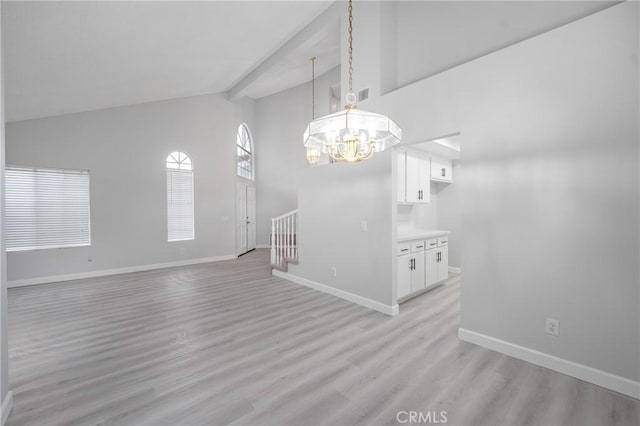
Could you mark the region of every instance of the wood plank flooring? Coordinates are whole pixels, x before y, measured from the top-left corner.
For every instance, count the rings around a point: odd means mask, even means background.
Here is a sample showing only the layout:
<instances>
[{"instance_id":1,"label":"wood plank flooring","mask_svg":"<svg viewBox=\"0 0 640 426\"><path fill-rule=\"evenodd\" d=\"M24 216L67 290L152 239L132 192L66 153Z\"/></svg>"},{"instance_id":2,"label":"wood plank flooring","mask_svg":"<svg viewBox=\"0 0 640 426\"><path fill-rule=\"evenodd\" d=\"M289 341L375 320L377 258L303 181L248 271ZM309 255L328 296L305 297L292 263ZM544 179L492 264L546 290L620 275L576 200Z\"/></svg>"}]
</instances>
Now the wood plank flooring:
<instances>
[{"instance_id":1,"label":"wood plank flooring","mask_svg":"<svg viewBox=\"0 0 640 426\"><path fill-rule=\"evenodd\" d=\"M640 402L572 378L457 340L460 278L453 276L445 285L402 305L400 315L392 318L270 275L268 250L258 250L236 260L9 290L10 385L16 402L8 425L386 425L409 419L398 411L421 411L424 415L445 412L449 425L640 425Z\"/></svg>"}]
</instances>

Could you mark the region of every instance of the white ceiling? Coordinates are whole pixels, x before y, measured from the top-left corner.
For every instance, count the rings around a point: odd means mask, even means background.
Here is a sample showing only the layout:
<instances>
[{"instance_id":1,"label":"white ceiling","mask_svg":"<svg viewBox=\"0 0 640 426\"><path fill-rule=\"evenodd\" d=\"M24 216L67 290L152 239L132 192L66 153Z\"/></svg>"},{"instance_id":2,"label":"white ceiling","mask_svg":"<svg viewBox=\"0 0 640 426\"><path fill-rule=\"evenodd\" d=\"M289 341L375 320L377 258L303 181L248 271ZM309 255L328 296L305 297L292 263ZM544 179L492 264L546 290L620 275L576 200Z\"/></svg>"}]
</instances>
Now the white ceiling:
<instances>
[{"instance_id":1,"label":"white ceiling","mask_svg":"<svg viewBox=\"0 0 640 426\"><path fill-rule=\"evenodd\" d=\"M295 1L283 2L219 2L20 2L2 1L2 35L5 52L6 119L11 121L209 93L223 92L324 11L332 2ZM256 88L256 94L265 93L264 89Z\"/></svg>"},{"instance_id":2,"label":"white ceiling","mask_svg":"<svg viewBox=\"0 0 640 426\"><path fill-rule=\"evenodd\" d=\"M333 1L268 1L209 1L69 2L65 1L25 2L2 1L2 32L5 68L6 119L12 121L209 93L225 92L242 86L240 94L258 98L310 81L310 57L317 56L316 76L340 64L340 20L326 13ZM453 2L456 7L442 7L449 2L407 3L405 11L399 13L416 24L400 28L397 36L424 40L424 47L435 53L428 55L428 69L438 71L559 26L602 9L612 4L604 1L508 2ZM426 72L420 64L407 64L403 67L409 74L399 79L409 81ZM294 37L317 18L315 29L298 40ZM358 20L357 1L354 6L354 19ZM460 8L466 5L471 12L464 14ZM423 51L415 60L425 60ZM428 16L426 23L420 16Z\"/></svg>"}]
</instances>

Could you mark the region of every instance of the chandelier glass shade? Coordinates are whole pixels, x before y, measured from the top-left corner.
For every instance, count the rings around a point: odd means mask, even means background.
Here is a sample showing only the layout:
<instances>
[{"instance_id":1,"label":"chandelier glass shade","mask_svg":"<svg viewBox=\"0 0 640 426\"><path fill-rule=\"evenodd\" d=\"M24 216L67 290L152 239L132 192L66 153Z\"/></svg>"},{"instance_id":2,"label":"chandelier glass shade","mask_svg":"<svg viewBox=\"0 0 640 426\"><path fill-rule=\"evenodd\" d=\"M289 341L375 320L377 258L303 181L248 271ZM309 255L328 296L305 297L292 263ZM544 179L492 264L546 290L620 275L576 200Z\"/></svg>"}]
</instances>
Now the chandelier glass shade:
<instances>
[{"instance_id":1,"label":"chandelier glass shade","mask_svg":"<svg viewBox=\"0 0 640 426\"><path fill-rule=\"evenodd\" d=\"M311 147L307 147L306 152L306 157L308 162L310 166L315 166L318 162L319 160L321 155L321 151L315 148Z\"/></svg>"},{"instance_id":2,"label":"chandelier glass shade","mask_svg":"<svg viewBox=\"0 0 640 426\"><path fill-rule=\"evenodd\" d=\"M344 110L314 120L308 124L303 137L305 146L328 154L335 160L342 162L356 162L371 158L374 152L382 151L400 142L401 138L401 129L393 120L386 116L358 109L353 105L348 105Z\"/></svg>"},{"instance_id":3,"label":"chandelier glass shade","mask_svg":"<svg viewBox=\"0 0 640 426\"><path fill-rule=\"evenodd\" d=\"M346 96L347 105L344 110L312 120L306 127L303 137L303 142L307 150L307 156L309 160L309 150L316 152L327 153L334 161L351 163L370 159L375 152L379 152L399 143L401 139L401 129L394 121L387 116L358 109L356 105L357 98L353 90L353 27L352 0L349 0L349 24L348 31L349 35L348 58L349 69L348 92Z\"/></svg>"}]
</instances>

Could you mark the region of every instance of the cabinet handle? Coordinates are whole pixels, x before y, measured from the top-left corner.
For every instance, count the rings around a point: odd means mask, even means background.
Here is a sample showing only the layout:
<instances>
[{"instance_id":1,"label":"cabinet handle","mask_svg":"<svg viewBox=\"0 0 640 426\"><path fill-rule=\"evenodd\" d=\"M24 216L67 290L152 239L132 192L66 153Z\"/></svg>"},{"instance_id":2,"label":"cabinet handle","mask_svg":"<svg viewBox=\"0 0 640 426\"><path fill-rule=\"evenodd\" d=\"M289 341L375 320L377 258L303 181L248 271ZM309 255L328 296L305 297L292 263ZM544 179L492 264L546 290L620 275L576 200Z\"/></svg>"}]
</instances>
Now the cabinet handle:
<instances>
[{"instance_id":1,"label":"cabinet handle","mask_svg":"<svg viewBox=\"0 0 640 426\"><path fill-rule=\"evenodd\" d=\"M446 175L446 171L444 167L443 169L442 167L441 172L442 177L445 177Z\"/></svg>"},{"instance_id":2,"label":"cabinet handle","mask_svg":"<svg viewBox=\"0 0 640 426\"><path fill-rule=\"evenodd\" d=\"M407 248L403 248L405 249L401 249L401 252L404 252L410 250Z\"/></svg>"},{"instance_id":3,"label":"cabinet handle","mask_svg":"<svg viewBox=\"0 0 640 426\"><path fill-rule=\"evenodd\" d=\"M411 259L411 265L410 269L413 270L415 269L415 259Z\"/></svg>"}]
</instances>

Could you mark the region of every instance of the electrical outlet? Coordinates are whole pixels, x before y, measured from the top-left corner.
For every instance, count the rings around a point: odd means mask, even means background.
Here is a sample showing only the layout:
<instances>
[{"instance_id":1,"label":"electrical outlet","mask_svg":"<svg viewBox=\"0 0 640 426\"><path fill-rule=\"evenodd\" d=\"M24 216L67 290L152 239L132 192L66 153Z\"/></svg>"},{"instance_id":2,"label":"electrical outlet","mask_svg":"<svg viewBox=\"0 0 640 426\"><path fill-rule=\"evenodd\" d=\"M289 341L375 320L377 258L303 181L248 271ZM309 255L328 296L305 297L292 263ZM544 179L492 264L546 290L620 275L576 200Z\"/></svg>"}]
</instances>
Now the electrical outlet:
<instances>
[{"instance_id":1,"label":"electrical outlet","mask_svg":"<svg viewBox=\"0 0 640 426\"><path fill-rule=\"evenodd\" d=\"M89 261L87 262L92 262L92 257L89 256L87 260Z\"/></svg>"},{"instance_id":2,"label":"electrical outlet","mask_svg":"<svg viewBox=\"0 0 640 426\"><path fill-rule=\"evenodd\" d=\"M186 252L186 249L184 247L180 247L179 252L181 257L184 257Z\"/></svg>"},{"instance_id":3,"label":"electrical outlet","mask_svg":"<svg viewBox=\"0 0 640 426\"><path fill-rule=\"evenodd\" d=\"M336 277L337 275L337 270L335 266L332 266L330 270L331 274L331 276Z\"/></svg>"},{"instance_id":4,"label":"electrical outlet","mask_svg":"<svg viewBox=\"0 0 640 426\"><path fill-rule=\"evenodd\" d=\"M361 221L361 231L363 232L367 232L368 228L368 224L367 221L363 221L365 220Z\"/></svg>"},{"instance_id":5,"label":"electrical outlet","mask_svg":"<svg viewBox=\"0 0 640 426\"><path fill-rule=\"evenodd\" d=\"M558 336L559 334L559 320L554 319L550 318L546 318L546 333L552 335Z\"/></svg>"}]
</instances>

